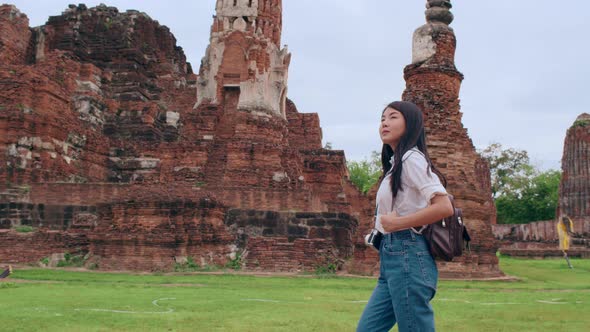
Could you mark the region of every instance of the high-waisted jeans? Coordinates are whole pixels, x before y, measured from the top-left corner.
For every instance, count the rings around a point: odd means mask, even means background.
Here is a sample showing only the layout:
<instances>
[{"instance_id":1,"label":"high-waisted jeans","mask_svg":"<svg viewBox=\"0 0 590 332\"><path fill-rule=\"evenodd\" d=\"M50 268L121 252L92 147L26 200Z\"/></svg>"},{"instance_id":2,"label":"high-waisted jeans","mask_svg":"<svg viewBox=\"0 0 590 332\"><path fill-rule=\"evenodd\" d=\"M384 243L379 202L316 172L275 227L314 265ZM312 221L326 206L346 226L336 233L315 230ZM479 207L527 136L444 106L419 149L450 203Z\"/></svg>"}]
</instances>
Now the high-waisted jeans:
<instances>
[{"instance_id":1,"label":"high-waisted jeans","mask_svg":"<svg viewBox=\"0 0 590 332\"><path fill-rule=\"evenodd\" d=\"M357 331L388 331L397 323L400 332L435 331L434 314L430 303L436 292L438 272L435 262L429 252L428 245L424 237L409 230L405 230L384 235L380 251L380 274L377 285L372 294L358 324Z\"/></svg>"}]
</instances>

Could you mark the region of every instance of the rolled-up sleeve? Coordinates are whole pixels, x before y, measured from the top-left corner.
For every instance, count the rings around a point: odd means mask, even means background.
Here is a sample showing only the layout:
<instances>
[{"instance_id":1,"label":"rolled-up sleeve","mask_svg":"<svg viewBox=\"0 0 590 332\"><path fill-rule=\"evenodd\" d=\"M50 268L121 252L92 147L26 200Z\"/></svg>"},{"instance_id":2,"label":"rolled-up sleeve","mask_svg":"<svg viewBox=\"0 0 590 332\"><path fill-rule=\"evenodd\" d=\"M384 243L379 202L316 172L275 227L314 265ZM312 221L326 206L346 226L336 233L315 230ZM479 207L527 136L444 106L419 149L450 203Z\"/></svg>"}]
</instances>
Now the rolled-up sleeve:
<instances>
[{"instance_id":1,"label":"rolled-up sleeve","mask_svg":"<svg viewBox=\"0 0 590 332\"><path fill-rule=\"evenodd\" d=\"M402 185L415 188L429 205L432 198L436 195L448 195L448 194L437 175L431 170L428 173L428 164L424 156L418 152L409 152L407 158L403 161L402 180Z\"/></svg>"}]
</instances>

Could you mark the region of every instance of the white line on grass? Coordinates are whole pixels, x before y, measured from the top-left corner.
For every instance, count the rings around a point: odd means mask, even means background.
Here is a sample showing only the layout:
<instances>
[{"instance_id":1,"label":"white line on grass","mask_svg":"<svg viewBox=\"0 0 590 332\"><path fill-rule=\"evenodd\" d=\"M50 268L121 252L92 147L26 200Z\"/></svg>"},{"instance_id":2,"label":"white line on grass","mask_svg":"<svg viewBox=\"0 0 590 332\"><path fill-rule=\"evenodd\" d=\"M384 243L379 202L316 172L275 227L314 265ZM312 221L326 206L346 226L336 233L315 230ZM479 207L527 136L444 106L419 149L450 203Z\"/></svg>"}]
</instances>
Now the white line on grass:
<instances>
[{"instance_id":1,"label":"white line on grass","mask_svg":"<svg viewBox=\"0 0 590 332\"><path fill-rule=\"evenodd\" d=\"M158 303L158 301L170 300L174 300L177 298L160 298L162 299L157 299L153 301L152 302L153 305L158 306L159 306Z\"/></svg>"},{"instance_id":2,"label":"white line on grass","mask_svg":"<svg viewBox=\"0 0 590 332\"><path fill-rule=\"evenodd\" d=\"M507 302L472 302L468 300L456 299L442 298L438 298L433 301L454 302L459 302L468 304L472 304L488 306L501 305L524 305L529 303ZM298 301L285 301L268 299L250 298L245 299L241 299L241 301L261 302L274 303L305 303ZM550 304L568 304L568 302L565 302L561 299L551 299L550 301L546 300L535 300L539 303ZM331 301L320 301L323 302L333 302L356 303L368 303L368 300L360 300L338 301ZM576 301L577 305L578 304L583 302Z\"/></svg>"},{"instance_id":3,"label":"white line on grass","mask_svg":"<svg viewBox=\"0 0 590 332\"><path fill-rule=\"evenodd\" d=\"M460 302L469 304L490 305L523 305L528 303L501 302L483 302L479 303L473 302L467 300L455 299L442 298L438 298L433 301L458 302ZM558 298L559 299L543 300L536 300L536 302L546 304L568 304L568 302ZM582 303L581 301L576 301L577 304Z\"/></svg>"},{"instance_id":4,"label":"white line on grass","mask_svg":"<svg viewBox=\"0 0 590 332\"><path fill-rule=\"evenodd\" d=\"M563 302L561 298L560 300L559 298L558 299L544 300L538 300L536 301L540 303L551 304L567 304L567 302Z\"/></svg>"},{"instance_id":5,"label":"white line on grass","mask_svg":"<svg viewBox=\"0 0 590 332\"><path fill-rule=\"evenodd\" d=\"M443 298L439 298L434 300L434 301L453 302L460 302L470 304L489 305L521 305L525 303L502 302L489 302L475 303L467 300L453 299Z\"/></svg>"},{"instance_id":6,"label":"white line on grass","mask_svg":"<svg viewBox=\"0 0 590 332\"><path fill-rule=\"evenodd\" d=\"M78 311L84 311L107 312L117 313L134 314L165 314L174 312L174 308L170 308L166 311L152 312L154 311L128 311L122 310L102 309L98 309L92 308L84 309L76 308L73 310ZM156 299L152 301L152 304L158 307L160 307L158 303L158 301L169 300L174 300L177 298L159 298L161 299Z\"/></svg>"},{"instance_id":7,"label":"white line on grass","mask_svg":"<svg viewBox=\"0 0 590 332\"><path fill-rule=\"evenodd\" d=\"M241 299L241 301L263 302L276 303L304 303L306 302L296 301L284 301L268 299ZM349 303L368 303L368 300L362 300L342 301L335 301L325 300L320 302L335 302L342 303L340 302ZM305 301L311 301L312 299L307 297L303 299L307 300Z\"/></svg>"},{"instance_id":8,"label":"white line on grass","mask_svg":"<svg viewBox=\"0 0 590 332\"><path fill-rule=\"evenodd\" d=\"M467 300L450 299L446 298L437 298L432 301L436 301L453 302L461 302L470 304L471 302Z\"/></svg>"}]
</instances>

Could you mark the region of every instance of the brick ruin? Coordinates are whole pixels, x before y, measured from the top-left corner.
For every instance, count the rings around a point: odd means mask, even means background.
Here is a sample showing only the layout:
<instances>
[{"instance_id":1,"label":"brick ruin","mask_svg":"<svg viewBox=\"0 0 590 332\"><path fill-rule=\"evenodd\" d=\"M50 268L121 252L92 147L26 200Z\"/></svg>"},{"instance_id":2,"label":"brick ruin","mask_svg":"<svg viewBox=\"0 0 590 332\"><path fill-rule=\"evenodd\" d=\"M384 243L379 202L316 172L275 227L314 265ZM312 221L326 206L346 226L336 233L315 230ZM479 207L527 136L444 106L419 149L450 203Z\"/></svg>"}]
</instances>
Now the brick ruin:
<instances>
[{"instance_id":1,"label":"brick ruin","mask_svg":"<svg viewBox=\"0 0 590 332\"><path fill-rule=\"evenodd\" d=\"M278 0L217 0L209 44L197 76L168 28L151 19L147 14L132 10L124 12L102 5L93 8L71 5L62 15L50 17L45 25L29 29L27 17L11 5L0 6L0 84L0 133L0 190L0 262L25 263L64 253L81 253L101 269L165 271L190 258L200 265L221 265L237 260L244 270L302 271L332 264L353 273L370 274L378 271L378 255L363 245L363 235L371 226L375 190L365 197L349 181L344 152L321 148L322 133L317 113L300 113L286 94L290 53L280 46L282 26L282 2ZM489 200L489 172L462 127L457 96L461 77L452 64L454 37L448 25L429 18L427 29L434 29L428 45L438 51L405 69L409 87L403 98L415 101L427 110L431 152L436 163L446 174L476 240L473 253L456 262L441 265L441 276L482 277L499 275L490 225L493 221L493 205ZM34 232L17 232L15 227L32 225ZM435 5L426 12L430 13L441 11Z\"/></svg>"},{"instance_id":2,"label":"brick ruin","mask_svg":"<svg viewBox=\"0 0 590 332\"><path fill-rule=\"evenodd\" d=\"M546 221L520 225L494 225L494 236L501 241L500 251L508 255L540 257L562 255L559 246L556 224L561 216L568 216L574 223L574 232L568 254L571 256L590 257L590 114L584 113L578 117L567 131L564 143L563 155L561 160L562 172L562 177L559 190L559 199L556 220Z\"/></svg>"},{"instance_id":3,"label":"brick ruin","mask_svg":"<svg viewBox=\"0 0 590 332\"><path fill-rule=\"evenodd\" d=\"M50 17L45 25L30 29L27 17L12 6L0 6L1 50L0 95L2 143L0 179L3 183L0 204L0 262L34 262L55 253L84 253L102 269L171 270L176 262L185 262L189 257L201 265L221 265L238 258L246 270L299 271L334 263L339 265L352 254L352 237L359 221L352 211L346 191L357 193L346 178L344 152L322 149L318 114L300 114L293 103L286 98L289 52L279 48L281 28L281 1L272 0L250 1L218 1L209 47L197 77L168 29L139 11L119 12L116 8L103 5L92 8L71 5L62 15ZM15 226L34 226L35 232L15 232Z\"/></svg>"},{"instance_id":4,"label":"brick ruin","mask_svg":"<svg viewBox=\"0 0 590 332\"><path fill-rule=\"evenodd\" d=\"M433 162L446 177L448 181L447 189L455 198L456 205L462 208L465 222L473 239L472 246L473 254L460 257L449 263L441 262L441 269L458 276L471 272L475 275L500 275L496 253L498 246L492 234L491 225L495 223L495 208L491 193L490 173L487 164L476 151L473 144L461 122L462 115L460 111L459 92L463 76L456 68L454 60L456 45L456 38L453 30L449 25L453 20L450 1L428 0L425 14L427 23L416 30L413 37L412 63L404 68L406 88L403 94L403 100L414 102L425 112L425 120L429 153Z\"/></svg>"},{"instance_id":5,"label":"brick ruin","mask_svg":"<svg viewBox=\"0 0 590 332\"><path fill-rule=\"evenodd\" d=\"M563 155L561 160L562 170L562 178L559 191L559 201L557 215L559 216L563 215L568 216L573 220L574 225L584 223L590 223L590 114L584 113L579 115L572 125L567 131L564 143ZM583 231L590 237L590 228L586 227Z\"/></svg>"},{"instance_id":6,"label":"brick ruin","mask_svg":"<svg viewBox=\"0 0 590 332\"><path fill-rule=\"evenodd\" d=\"M539 221L526 224L501 224L493 225L493 232L500 245L499 251L505 255L527 257L560 257L564 255L559 248L559 237L557 231L557 220L550 220L548 221ZM590 221L586 220L574 221L574 233L571 237L570 247L568 251L568 256L573 257L577 257L590 258Z\"/></svg>"}]
</instances>

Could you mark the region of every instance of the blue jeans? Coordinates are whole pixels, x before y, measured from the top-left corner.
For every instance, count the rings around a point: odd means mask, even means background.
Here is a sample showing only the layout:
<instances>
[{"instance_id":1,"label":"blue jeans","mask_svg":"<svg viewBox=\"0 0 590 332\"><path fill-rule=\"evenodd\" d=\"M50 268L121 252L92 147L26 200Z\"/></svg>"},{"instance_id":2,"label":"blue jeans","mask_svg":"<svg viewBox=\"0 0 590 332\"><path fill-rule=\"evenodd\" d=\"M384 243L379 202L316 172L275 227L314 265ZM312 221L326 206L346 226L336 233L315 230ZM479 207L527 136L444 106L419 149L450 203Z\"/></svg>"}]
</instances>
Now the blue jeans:
<instances>
[{"instance_id":1,"label":"blue jeans","mask_svg":"<svg viewBox=\"0 0 590 332\"><path fill-rule=\"evenodd\" d=\"M397 323L400 332L413 331L435 331L434 314L430 303L436 292L438 272L435 262L429 252L428 245L424 237L409 230L405 230L384 235L380 250L380 274L377 285L358 323L357 332L364 331L388 331Z\"/></svg>"}]
</instances>

